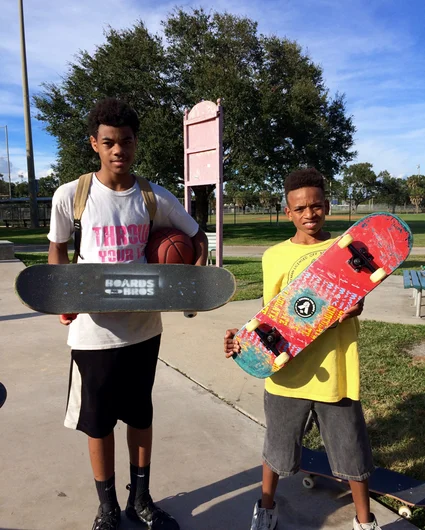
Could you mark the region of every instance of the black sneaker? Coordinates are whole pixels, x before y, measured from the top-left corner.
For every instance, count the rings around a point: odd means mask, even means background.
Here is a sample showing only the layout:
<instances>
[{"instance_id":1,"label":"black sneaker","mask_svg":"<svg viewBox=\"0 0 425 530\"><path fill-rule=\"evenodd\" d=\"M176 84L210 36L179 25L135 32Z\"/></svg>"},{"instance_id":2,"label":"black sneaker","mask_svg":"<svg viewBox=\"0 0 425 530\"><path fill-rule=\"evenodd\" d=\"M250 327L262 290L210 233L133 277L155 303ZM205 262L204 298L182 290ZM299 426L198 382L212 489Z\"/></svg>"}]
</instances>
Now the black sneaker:
<instances>
[{"instance_id":1,"label":"black sneaker","mask_svg":"<svg viewBox=\"0 0 425 530\"><path fill-rule=\"evenodd\" d=\"M146 499L140 500L132 501L130 492L130 494L125 513L130 520L139 522L143 524L145 528L152 530L180 530L179 524L177 522L173 517L158 507L154 504L150 495L148 495ZM130 490L129 486L126 488Z\"/></svg>"},{"instance_id":2,"label":"black sneaker","mask_svg":"<svg viewBox=\"0 0 425 530\"><path fill-rule=\"evenodd\" d=\"M111 510L107 505L100 505L99 508L97 517L96 517L93 525L92 530L118 530L120 525L121 513L120 507L118 506Z\"/></svg>"}]
</instances>

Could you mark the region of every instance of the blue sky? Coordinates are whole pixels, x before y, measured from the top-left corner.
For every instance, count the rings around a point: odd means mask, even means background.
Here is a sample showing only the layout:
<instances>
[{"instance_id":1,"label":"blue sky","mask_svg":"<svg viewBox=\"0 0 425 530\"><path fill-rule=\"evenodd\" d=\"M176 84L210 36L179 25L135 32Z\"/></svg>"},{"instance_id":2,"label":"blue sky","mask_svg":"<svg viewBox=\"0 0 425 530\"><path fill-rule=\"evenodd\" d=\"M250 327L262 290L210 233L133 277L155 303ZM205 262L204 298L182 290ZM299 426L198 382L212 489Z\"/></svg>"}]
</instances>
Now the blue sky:
<instances>
[{"instance_id":1,"label":"blue sky","mask_svg":"<svg viewBox=\"0 0 425 530\"><path fill-rule=\"evenodd\" d=\"M425 0L286 0L227 0L212 3L188 2L178 5L184 8L202 7L250 17L259 23L259 32L296 40L323 69L325 82L331 93L345 92L348 112L353 115L357 129L355 149L359 152L355 162L371 162L376 172L387 169L393 176L408 176L417 172L421 164L421 173L425 172L425 27ZM128 0L74 0L67 2L52 0L24 0L28 70L31 94L38 93L41 82L59 82L80 48L91 51L104 42L103 31L109 26L118 29L130 28L137 20L143 20L151 32L160 32L160 22L174 9L175 2ZM0 22L0 173L6 173L5 124L8 128L12 179L16 180L19 173L26 175L25 141L21 81L19 26L17 1L0 0L2 16ZM55 140L43 131L42 124L32 119L36 177L45 177L55 159Z\"/></svg>"}]
</instances>

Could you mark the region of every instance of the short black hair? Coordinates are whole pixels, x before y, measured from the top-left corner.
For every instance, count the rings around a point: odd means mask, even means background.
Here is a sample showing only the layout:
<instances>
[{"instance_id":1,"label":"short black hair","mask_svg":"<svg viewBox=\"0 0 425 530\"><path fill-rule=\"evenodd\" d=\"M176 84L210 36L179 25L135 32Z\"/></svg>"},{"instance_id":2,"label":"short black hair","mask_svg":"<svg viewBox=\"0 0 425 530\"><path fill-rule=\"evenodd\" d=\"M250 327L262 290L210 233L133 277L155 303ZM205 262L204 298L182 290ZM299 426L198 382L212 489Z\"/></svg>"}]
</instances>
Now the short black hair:
<instances>
[{"instance_id":1,"label":"short black hair","mask_svg":"<svg viewBox=\"0 0 425 530\"><path fill-rule=\"evenodd\" d=\"M138 116L135 110L127 103L116 98L105 98L97 103L88 116L88 129L90 136L97 137L98 131L100 125L106 125L116 127L122 127L129 126L136 137L138 133L140 124Z\"/></svg>"},{"instance_id":2,"label":"short black hair","mask_svg":"<svg viewBox=\"0 0 425 530\"><path fill-rule=\"evenodd\" d=\"M294 190L306 187L316 187L322 189L325 195L325 180L323 176L317 169L313 168L307 168L303 169L296 170L288 174L284 182L285 194L287 200L288 193Z\"/></svg>"}]
</instances>

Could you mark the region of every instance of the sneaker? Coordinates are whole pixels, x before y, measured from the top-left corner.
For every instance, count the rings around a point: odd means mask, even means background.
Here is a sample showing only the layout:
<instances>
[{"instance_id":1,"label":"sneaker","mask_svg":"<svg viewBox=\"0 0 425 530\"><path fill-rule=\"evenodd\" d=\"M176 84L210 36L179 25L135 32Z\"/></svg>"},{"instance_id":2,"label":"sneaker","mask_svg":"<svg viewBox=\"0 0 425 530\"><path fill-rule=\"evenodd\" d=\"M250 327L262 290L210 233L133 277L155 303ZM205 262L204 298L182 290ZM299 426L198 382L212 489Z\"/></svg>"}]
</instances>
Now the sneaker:
<instances>
[{"instance_id":1,"label":"sneaker","mask_svg":"<svg viewBox=\"0 0 425 530\"><path fill-rule=\"evenodd\" d=\"M142 501L140 500L132 501L130 492L130 494L125 513L130 520L139 522L143 524L145 528L152 530L180 530L179 524L177 522L173 517L158 507L154 504L150 495ZM126 489L130 490L129 484Z\"/></svg>"},{"instance_id":2,"label":"sneaker","mask_svg":"<svg viewBox=\"0 0 425 530\"><path fill-rule=\"evenodd\" d=\"M373 518L373 521L369 523L362 523L362 524L358 522L357 515L353 520L353 530L381 530L381 528L378 524L374 515L375 514L371 514Z\"/></svg>"},{"instance_id":3,"label":"sneaker","mask_svg":"<svg viewBox=\"0 0 425 530\"><path fill-rule=\"evenodd\" d=\"M265 509L260 507L260 499L255 505L254 510L253 517L251 525L251 530L274 530L277 526L278 514L278 510L275 502L272 509Z\"/></svg>"},{"instance_id":4,"label":"sneaker","mask_svg":"<svg viewBox=\"0 0 425 530\"><path fill-rule=\"evenodd\" d=\"M100 505L99 508L97 517L96 517L93 525L92 530L118 530L120 525L121 513L120 507L118 506L111 510L107 508L111 508L106 505Z\"/></svg>"}]
</instances>

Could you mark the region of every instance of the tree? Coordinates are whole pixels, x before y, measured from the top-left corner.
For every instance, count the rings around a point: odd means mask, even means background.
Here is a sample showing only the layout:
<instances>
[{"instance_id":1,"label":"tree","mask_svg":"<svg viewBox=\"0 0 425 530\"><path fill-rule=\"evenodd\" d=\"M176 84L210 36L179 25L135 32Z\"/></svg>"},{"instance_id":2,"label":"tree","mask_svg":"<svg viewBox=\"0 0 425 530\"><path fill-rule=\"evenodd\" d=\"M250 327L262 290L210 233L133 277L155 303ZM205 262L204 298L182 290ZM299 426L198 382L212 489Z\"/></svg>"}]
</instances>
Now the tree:
<instances>
[{"instance_id":1,"label":"tree","mask_svg":"<svg viewBox=\"0 0 425 530\"><path fill-rule=\"evenodd\" d=\"M409 190L409 195L411 203L415 206L416 213L419 213L419 207L425 196L425 176L419 175L413 175L408 177L406 182Z\"/></svg>"},{"instance_id":2,"label":"tree","mask_svg":"<svg viewBox=\"0 0 425 530\"><path fill-rule=\"evenodd\" d=\"M377 201L383 202L387 204L389 208L394 214L396 206L403 205L407 202L409 202L409 190L406 181L398 178L392 177L388 171L384 170L379 173L378 178L380 183L379 190L377 197Z\"/></svg>"},{"instance_id":3,"label":"tree","mask_svg":"<svg viewBox=\"0 0 425 530\"><path fill-rule=\"evenodd\" d=\"M255 189L249 186L242 186L237 183L233 181L227 183L225 191L226 199L231 203L241 208L244 215L246 212L246 208L253 205L258 204L258 194Z\"/></svg>"},{"instance_id":4,"label":"tree","mask_svg":"<svg viewBox=\"0 0 425 530\"><path fill-rule=\"evenodd\" d=\"M52 197L55 191L59 186L59 178L54 175L51 175L38 179L38 191L37 196L42 197Z\"/></svg>"},{"instance_id":5,"label":"tree","mask_svg":"<svg viewBox=\"0 0 425 530\"><path fill-rule=\"evenodd\" d=\"M379 191L379 183L376 175L372 168L372 164L368 163L357 163L347 167L343 171L343 185L345 192L345 200L349 199L353 201L355 207L357 210L358 205L367 201L376 196Z\"/></svg>"},{"instance_id":6,"label":"tree","mask_svg":"<svg viewBox=\"0 0 425 530\"><path fill-rule=\"evenodd\" d=\"M29 197L29 191L28 182L27 180L21 172L19 175L19 180L16 184L15 182L12 189L12 193L13 197L18 198L25 198Z\"/></svg>"},{"instance_id":7,"label":"tree","mask_svg":"<svg viewBox=\"0 0 425 530\"><path fill-rule=\"evenodd\" d=\"M4 180L4 176L1 172L0 174L0 197L9 197L9 187L8 183Z\"/></svg>"},{"instance_id":8,"label":"tree","mask_svg":"<svg viewBox=\"0 0 425 530\"><path fill-rule=\"evenodd\" d=\"M331 178L356 154L352 151L354 128L351 116L346 116L344 96L331 98L324 84L322 72L301 49L297 43L275 37L258 36L256 23L247 18L196 9L188 11L178 9L163 22L165 36L150 35L142 23L124 31L108 30L105 43L92 54L81 52L60 85L52 84L44 85L44 92L34 98L40 120L44 121L47 130L56 137L58 144L58 159L55 170L63 182L74 179L83 173L96 168L97 161L88 144L85 119L95 100L105 96L114 96L124 98L138 111L142 124L135 164L136 171L165 186L181 187L183 180L183 113L202 99L216 101L220 96L224 110L224 180L262 188L266 184L281 190L285 174L300 166L315 166ZM202 227L207 226L208 200L214 186L197 186L192 189L197 203L196 216Z\"/></svg>"}]
</instances>

